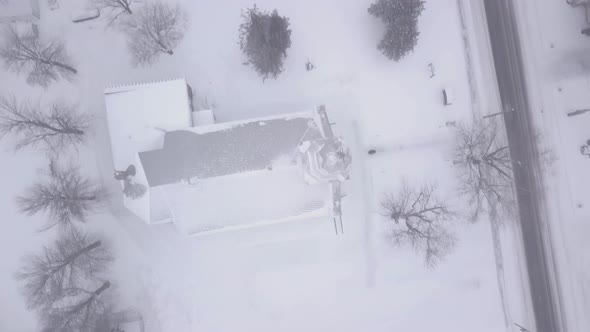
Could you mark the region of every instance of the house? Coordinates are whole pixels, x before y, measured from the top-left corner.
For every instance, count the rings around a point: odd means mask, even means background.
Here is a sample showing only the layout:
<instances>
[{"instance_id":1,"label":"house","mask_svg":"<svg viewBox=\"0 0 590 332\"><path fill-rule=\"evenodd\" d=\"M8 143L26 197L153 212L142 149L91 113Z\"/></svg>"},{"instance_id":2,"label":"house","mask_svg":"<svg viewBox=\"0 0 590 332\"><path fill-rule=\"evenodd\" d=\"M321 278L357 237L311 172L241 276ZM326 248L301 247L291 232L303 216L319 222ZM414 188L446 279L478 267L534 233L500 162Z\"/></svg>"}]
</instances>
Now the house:
<instances>
[{"instance_id":1,"label":"house","mask_svg":"<svg viewBox=\"0 0 590 332\"><path fill-rule=\"evenodd\" d=\"M135 152L154 149L161 146L163 141L163 133L167 131L186 128L193 126L192 114L192 90L184 79L113 87L105 89L105 102L109 131L111 138L115 169L123 169L132 163Z\"/></svg>"},{"instance_id":2,"label":"house","mask_svg":"<svg viewBox=\"0 0 590 332\"><path fill-rule=\"evenodd\" d=\"M24 22L37 23L40 17L39 5L38 0L4 0L0 2L0 23L11 23Z\"/></svg>"},{"instance_id":3,"label":"house","mask_svg":"<svg viewBox=\"0 0 590 332\"><path fill-rule=\"evenodd\" d=\"M12 24L19 32L27 33L31 32L35 35L39 34L37 25L40 18L40 13L38 0L0 0L0 23Z\"/></svg>"},{"instance_id":4,"label":"house","mask_svg":"<svg viewBox=\"0 0 590 332\"><path fill-rule=\"evenodd\" d=\"M172 222L185 235L239 228L305 217L332 214L335 206L333 188L347 177L350 164L350 155L339 138L334 137L324 108L263 118L216 124L211 110L199 116L191 108L190 88L184 79L111 88L104 90L116 178L121 181L125 206L148 224Z\"/></svg>"}]
</instances>

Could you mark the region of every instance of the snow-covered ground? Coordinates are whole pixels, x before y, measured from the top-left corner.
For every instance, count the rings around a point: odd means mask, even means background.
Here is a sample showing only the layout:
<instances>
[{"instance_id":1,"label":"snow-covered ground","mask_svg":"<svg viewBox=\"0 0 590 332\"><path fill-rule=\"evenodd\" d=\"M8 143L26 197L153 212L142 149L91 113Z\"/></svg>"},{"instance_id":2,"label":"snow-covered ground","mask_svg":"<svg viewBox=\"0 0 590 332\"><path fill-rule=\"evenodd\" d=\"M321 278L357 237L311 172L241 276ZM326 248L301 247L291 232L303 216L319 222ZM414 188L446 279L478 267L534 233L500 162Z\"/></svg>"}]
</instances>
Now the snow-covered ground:
<instances>
[{"instance_id":1,"label":"snow-covered ground","mask_svg":"<svg viewBox=\"0 0 590 332\"><path fill-rule=\"evenodd\" d=\"M45 90L26 86L22 77L1 71L0 90L22 97L50 101L55 97L74 101L93 116L95 126L88 147L72 157L113 192L110 209L92 217L87 226L109 238L118 258L112 269L122 307L133 307L144 315L147 331L335 331L506 331L496 272L496 261L489 223L472 225L459 220L454 227L459 239L456 250L436 270L425 269L420 256L406 249L392 248L382 240L379 200L385 192L397 191L404 180L411 184L436 183L440 193L460 215L465 206L455 196L455 176L450 159L454 136L445 123L472 118L472 98L457 0L429 0L420 21L420 40L415 52L397 64L389 61L375 49L383 30L378 21L366 14L370 0L345 0L257 1L259 8L274 9L289 17L293 34L284 73L276 80L262 81L251 68L245 66L237 43L241 9L252 5L251 1L183 1L190 17L190 29L173 57L164 56L151 68L131 68L123 34L99 20L74 25L69 19L70 10L84 5L74 0L60 0L60 9L51 12L42 0L41 36L63 38L80 72L74 83L60 82ZM119 84L174 78L184 76L199 95L215 103L217 121L230 121L297 111L325 103L336 130L353 149L353 171L343 203L344 235L336 237L331 218L319 218L185 239L170 224L148 226L121 208L120 188L112 178L112 162L104 106L103 87ZM52 238L34 231L43 217L26 218L18 214L14 204L6 203L6 231L0 233L0 281L4 286L0 298L0 331L29 331L35 328L34 316L26 311L12 275L22 255L37 250ZM0 191L2 202L8 202L33 181L35 169L47 164L42 155L26 151L15 154L3 151L0 174L19 174L9 178ZM454 90L454 105L442 106L442 88ZM309 58L317 67L308 73L303 66ZM374 147L378 153L370 158L365 152ZM435 76L430 79L429 63L434 66Z\"/></svg>"}]
</instances>

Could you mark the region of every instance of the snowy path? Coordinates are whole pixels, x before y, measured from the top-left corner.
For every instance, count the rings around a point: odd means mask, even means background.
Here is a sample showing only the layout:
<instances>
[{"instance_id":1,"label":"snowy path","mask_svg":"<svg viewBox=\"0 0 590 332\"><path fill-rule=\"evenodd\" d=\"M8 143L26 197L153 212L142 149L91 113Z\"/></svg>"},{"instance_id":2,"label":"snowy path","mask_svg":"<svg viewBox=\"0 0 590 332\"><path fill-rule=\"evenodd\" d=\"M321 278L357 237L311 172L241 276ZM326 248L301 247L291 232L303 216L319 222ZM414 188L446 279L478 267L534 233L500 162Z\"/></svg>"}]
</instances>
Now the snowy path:
<instances>
[{"instance_id":1,"label":"snowy path","mask_svg":"<svg viewBox=\"0 0 590 332\"><path fill-rule=\"evenodd\" d=\"M358 123L354 122L352 125L352 131L354 142L354 152L353 157L355 161L355 171L353 176L357 179L356 181L361 187L360 191L362 199L357 201L361 205L359 208L362 212L363 234L363 247L365 252L366 276L366 282L369 287L374 287L375 283L376 265L374 242L374 236L373 203L371 199L374 191L373 184L373 178L367 167L367 154L360 131Z\"/></svg>"}]
</instances>

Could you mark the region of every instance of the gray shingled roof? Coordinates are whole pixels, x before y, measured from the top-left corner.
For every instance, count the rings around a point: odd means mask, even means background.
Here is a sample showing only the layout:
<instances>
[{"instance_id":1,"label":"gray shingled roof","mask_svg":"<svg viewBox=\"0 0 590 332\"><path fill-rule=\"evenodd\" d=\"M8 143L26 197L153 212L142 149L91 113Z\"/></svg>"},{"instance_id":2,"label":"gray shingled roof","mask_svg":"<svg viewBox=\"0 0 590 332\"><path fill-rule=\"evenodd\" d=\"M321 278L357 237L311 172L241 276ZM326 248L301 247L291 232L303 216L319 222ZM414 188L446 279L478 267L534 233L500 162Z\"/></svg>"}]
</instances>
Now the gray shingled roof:
<instances>
[{"instance_id":1,"label":"gray shingled roof","mask_svg":"<svg viewBox=\"0 0 590 332\"><path fill-rule=\"evenodd\" d=\"M221 130L202 133L186 130L171 131L165 134L164 145L162 149L138 153L140 157L149 185L153 187L177 182L191 178L209 178L245 172L265 169L282 156L292 156L301 141L317 139L322 136L317 126L312 118L299 117L297 118L283 118L258 121L241 124Z\"/></svg>"}]
</instances>

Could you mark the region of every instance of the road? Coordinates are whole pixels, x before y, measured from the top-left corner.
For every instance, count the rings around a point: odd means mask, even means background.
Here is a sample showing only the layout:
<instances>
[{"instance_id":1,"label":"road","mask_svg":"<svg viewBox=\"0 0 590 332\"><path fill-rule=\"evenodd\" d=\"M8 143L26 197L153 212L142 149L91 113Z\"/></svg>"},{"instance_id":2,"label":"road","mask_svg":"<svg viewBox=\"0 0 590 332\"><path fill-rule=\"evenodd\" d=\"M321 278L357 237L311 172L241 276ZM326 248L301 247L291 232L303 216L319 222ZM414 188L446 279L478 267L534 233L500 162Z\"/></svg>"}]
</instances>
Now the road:
<instances>
[{"instance_id":1,"label":"road","mask_svg":"<svg viewBox=\"0 0 590 332\"><path fill-rule=\"evenodd\" d=\"M509 145L513 164L515 185L517 189L518 209L525 255L536 325L536 332L565 332L566 330L561 319L557 284L554 280L555 271L553 269L550 241L543 236L544 214L541 175L538 162L539 158L531 118L531 111L528 99L522 54L513 0L484 0L486 14L501 101L505 111L514 110L503 115L507 131Z\"/></svg>"}]
</instances>

